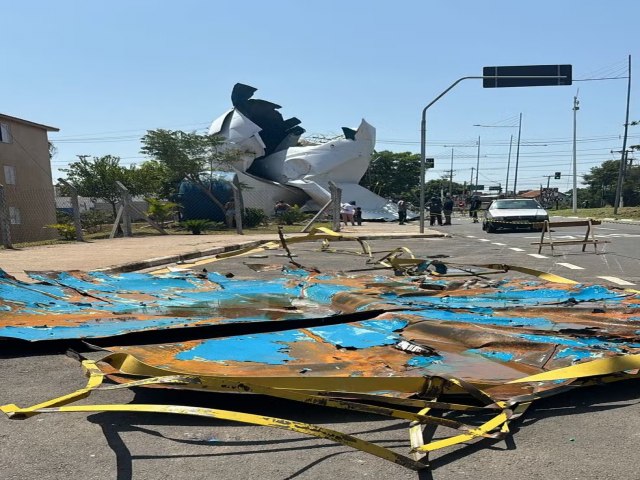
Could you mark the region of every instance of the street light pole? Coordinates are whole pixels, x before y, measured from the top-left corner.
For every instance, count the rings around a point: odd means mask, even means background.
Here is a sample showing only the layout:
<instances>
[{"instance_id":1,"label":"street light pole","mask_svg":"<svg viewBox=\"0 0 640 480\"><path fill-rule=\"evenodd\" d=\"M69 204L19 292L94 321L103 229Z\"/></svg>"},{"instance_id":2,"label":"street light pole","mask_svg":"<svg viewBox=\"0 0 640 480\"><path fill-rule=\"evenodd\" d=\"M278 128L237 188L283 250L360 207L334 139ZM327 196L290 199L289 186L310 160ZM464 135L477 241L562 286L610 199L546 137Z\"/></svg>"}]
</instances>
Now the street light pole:
<instances>
[{"instance_id":1,"label":"street light pole","mask_svg":"<svg viewBox=\"0 0 640 480\"><path fill-rule=\"evenodd\" d=\"M577 110L579 110L579 102L577 96L574 96L573 115L573 188L572 209L573 213L577 213L577 149L576 145L577 119Z\"/></svg>"},{"instance_id":2,"label":"street light pole","mask_svg":"<svg viewBox=\"0 0 640 480\"><path fill-rule=\"evenodd\" d=\"M453 164L454 154L454 150L452 147L451 152L451 159L450 172L449 191L449 195L451 198L452 193L453 173Z\"/></svg>"},{"instance_id":3,"label":"street light pole","mask_svg":"<svg viewBox=\"0 0 640 480\"><path fill-rule=\"evenodd\" d=\"M614 204L614 215L618 215L618 211L623 195L623 180L626 161L625 150L626 152L627 137L629 122L629 107L630 101L631 79L631 55L628 56L628 84L627 93L626 114L624 130L623 144L617 182L616 193Z\"/></svg>"},{"instance_id":4,"label":"street light pole","mask_svg":"<svg viewBox=\"0 0 640 480\"><path fill-rule=\"evenodd\" d=\"M507 197L509 193L508 191L509 179L510 163L512 147L513 135L511 135L510 138L510 143L508 156L508 160L506 176L506 183L505 181L506 189L505 194Z\"/></svg>"},{"instance_id":5,"label":"street light pole","mask_svg":"<svg viewBox=\"0 0 640 480\"><path fill-rule=\"evenodd\" d=\"M457 85L464 80L471 79L490 79L495 80L496 78L507 79L538 79L564 79L568 76L556 75L547 76L543 75L500 75L499 77L495 75L489 76L469 76L461 77L453 83L432 101L423 108L421 118L421 153L420 176L420 233L424 233L424 209L425 203L424 199L425 189L426 151L426 113L428 109ZM522 115L520 113L520 121ZM572 78L569 75L569 80Z\"/></svg>"},{"instance_id":6,"label":"street light pole","mask_svg":"<svg viewBox=\"0 0 640 480\"><path fill-rule=\"evenodd\" d=\"M518 175L519 155L521 135L522 114L521 112L519 116L518 135L517 143L516 160L515 168L514 183L514 188L513 190L514 198L517 194L517 179Z\"/></svg>"},{"instance_id":7,"label":"street light pole","mask_svg":"<svg viewBox=\"0 0 640 480\"><path fill-rule=\"evenodd\" d=\"M475 189L477 193L478 178L479 170L480 150L480 135L478 138L477 158L476 168L475 179Z\"/></svg>"}]
</instances>

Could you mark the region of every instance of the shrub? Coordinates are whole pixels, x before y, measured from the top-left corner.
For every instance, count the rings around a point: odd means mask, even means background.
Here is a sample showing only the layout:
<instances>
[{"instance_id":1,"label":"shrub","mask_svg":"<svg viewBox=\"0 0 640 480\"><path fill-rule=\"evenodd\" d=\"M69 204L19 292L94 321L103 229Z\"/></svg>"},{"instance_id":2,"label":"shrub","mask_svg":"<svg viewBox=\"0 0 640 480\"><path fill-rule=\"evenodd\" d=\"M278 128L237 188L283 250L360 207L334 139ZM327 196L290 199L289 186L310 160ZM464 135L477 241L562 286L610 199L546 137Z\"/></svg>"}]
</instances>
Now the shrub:
<instances>
[{"instance_id":1,"label":"shrub","mask_svg":"<svg viewBox=\"0 0 640 480\"><path fill-rule=\"evenodd\" d=\"M179 204L171 202L159 200L159 199L150 197L145 199L148 204L147 214L155 221L162 225L169 219L171 219L175 213Z\"/></svg>"},{"instance_id":2,"label":"shrub","mask_svg":"<svg viewBox=\"0 0 640 480\"><path fill-rule=\"evenodd\" d=\"M102 225L107 224L113 223L113 215L106 211L96 210L88 210L80 214L82 228L89 233L94 233L102 230Z\"/></svg>"},{"instance_id":3,"label":"shrub","mask_svg":"<svg viewBox=\"0 0 640 480\"><path fill-rule=\"evenodd\" d=\"M286 211L281 214L277 217L278 224L292 225L295 223L303 221L306 217L305 213L301 211L300 207L298 205L294 205Z\"/></svg>"},{"instance_id":4,"label":"shrub","mask_svg":"<svg viewBox=\"0 0 640 480\"><path fill-rule=\"evenodd\" d=\"M252 228L262 224L266 224L268 217L262 209L256 208L245 208L243 222L243 226L248 228Z\"/></svg>"},{"instance_id":5,"label":"shrub","mask_svg":"<svg viewBox=\"0 0 640 480\"><path fill-rule=\"evenodd\" d=\"M62 239L67 240L76 240L76 230L74 225L66 223L58 223L56 224L48 225L45 227L56 229L58 233Z\"/></svg>"},{"instance_id":6,"label":"shrub","mask_svg":"<svg viewBox=\"0 0 640 480\"><path fill-rule=\"evenodd\" d=\"M212 223L206 219L192 219L181 222L181 226L186 229L192 232L192 234L197 235L201 234L201 232L207 230L205 229L211 228ZM220 223L219 221L215 223Z\"/></svg>"},{"instance_id":7,"label":"shrub","mask_svg":"<svg viewBox=\"0 0 640 480\"><path fill-rule=\"evenodd\" d=\"M63 210L57 209L56 212L56 224L66 224L73 223L73 218L72 214L68 213L69 212Z\"/></svg>"}]
</instances>

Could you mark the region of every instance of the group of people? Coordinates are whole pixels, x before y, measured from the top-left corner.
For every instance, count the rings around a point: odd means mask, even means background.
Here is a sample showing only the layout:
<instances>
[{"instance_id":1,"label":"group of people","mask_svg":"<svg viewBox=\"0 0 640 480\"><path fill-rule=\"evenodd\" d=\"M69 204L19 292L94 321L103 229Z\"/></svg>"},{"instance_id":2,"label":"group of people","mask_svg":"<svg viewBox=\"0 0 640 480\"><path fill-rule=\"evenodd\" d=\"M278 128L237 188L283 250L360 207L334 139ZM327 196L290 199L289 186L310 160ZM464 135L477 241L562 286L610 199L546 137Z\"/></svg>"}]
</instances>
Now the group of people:
<instances>
[{"instance_id":1,"label":"group of people","mask_svg":"<svg viewBox=\"0 0 640 480\"><path fill-rule=\"evenodd\" d=\"M430 226L434 226L436 223L440 226L445 225L451 225L451 218L454 208L454 201L448 194L443 201L437 196L433 196L427 205L429 209L430 219ZM475 195L470 200L469 209L469 213L474 223L478 223L478 211L482 205L479 196ZM399 225L403 225L407 220L407 204L404 199L400 199L397 203ZM444 216L444 224L443 221L443 214Z\"/></svg>"}]
</instances>

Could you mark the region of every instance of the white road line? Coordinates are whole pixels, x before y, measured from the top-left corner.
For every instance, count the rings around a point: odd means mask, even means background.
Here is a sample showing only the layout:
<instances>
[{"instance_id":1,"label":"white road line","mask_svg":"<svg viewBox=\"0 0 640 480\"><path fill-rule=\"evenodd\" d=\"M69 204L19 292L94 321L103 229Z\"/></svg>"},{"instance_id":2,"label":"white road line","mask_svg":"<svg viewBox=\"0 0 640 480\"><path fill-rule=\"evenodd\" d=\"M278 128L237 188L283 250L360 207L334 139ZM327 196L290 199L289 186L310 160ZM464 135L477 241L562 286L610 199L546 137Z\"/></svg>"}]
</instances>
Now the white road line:
<instances>
[{"instance_id":1,"label":"white road line","mask_svg":"<svg viewBox=\"0 0 640 480\"><path fill-rule=\"evenodd\" d=\"M549 257L539 254L526 254L535 258L544 259L542 258L547 258Z\"/></svg>"},{"instance_id":2,"label":"white road line","mask_svg":"<svg viewBox=\"0 0 640 480\"><path fill-rule=\"evenodd\" d=\"M566 263L558 262L557 265L560 265L573 270L581 270L585 268L579 266L568 263Z\"/></svg>"},{"instance_id":3,"label":"white road line","mask_svg":"<svg viewBox=\"0 0 640 480\"><path fill-rule=\"evenodd\" d=\"M599 276L597 277L611 282L619 285L632 286L636 284L621 279L617 277L609 276Z\"/></svg>"},{"instance_id":4,"label":"white road line","mask_svg":"<svg viewBox=\"0 0 640 480\"><path fill-rule=\"evenodd\" d=\"M485 242L489 242L492 240L486 239L478 239L478 241Z\"/></svg>"},{"instance_id":5,"label":"white road line","mask_svg":"<svg viewBox=\"0 0 640 480\"><path fill-rule=\"evenodd\" d=\"M517 252L523 252L526 250L516 247L509 247L509 249L510 249Z\"/></svg>"},{"instance_id":6,"label":"white road line","mask_svg":"<svg viewBox=\"0 0 640 480\"><path fill-rule=\"evenodd\" d=\"M476 238L476 236L470 235L465 236L468 238Z\"/></svg>"},{"instance_id":7,"label":"white road line","mask_svg":"<svg viewBox=\"0 0 640 480\"><path fill-rule=\"evenodd\" d=\"M504 246L507 244L496 242L492 242L493 245Z\"/></svg>"}]
</instances>

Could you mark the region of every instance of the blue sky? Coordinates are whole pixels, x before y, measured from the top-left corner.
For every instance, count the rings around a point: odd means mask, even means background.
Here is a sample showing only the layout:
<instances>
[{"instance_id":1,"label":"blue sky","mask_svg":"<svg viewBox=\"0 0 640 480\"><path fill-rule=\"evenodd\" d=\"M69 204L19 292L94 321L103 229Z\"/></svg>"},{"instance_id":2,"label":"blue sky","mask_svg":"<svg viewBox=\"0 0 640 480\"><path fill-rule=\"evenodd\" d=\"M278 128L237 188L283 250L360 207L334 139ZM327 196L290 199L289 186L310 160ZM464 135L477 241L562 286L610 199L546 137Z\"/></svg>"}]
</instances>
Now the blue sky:
<instances>
[{"instance_id":1,"label":"blue sky","mask_svg":"<svg viewBox=\"0 0 640 480\"><path fill-rule=\"evenodd\" d=\"M421 109L459 77L482 74L483 65L572 64L574 80L627 76L627 56L640 63L640 41L634 26L640 13L638 0L598 1L361 1L194 1L113 0L109 2L23 0L5 3L0 22L4 46L0 112L61 128L49 137L59 149L53 160L54 174L81 154L121 156L123 164L142 163L139 140L147 129L164 128L188 130L202 129L231 106L230 93L236 81L258 87L257 97L282 105L282 115L299 117L308 134L338 134L341 126L357 126L363 117L377 128L377 150L419 152ZM517 137L517 115L523 114L518 189L539 186L545 176L561 170L563 178L550 184L567 190L571 185L573 98L579 90L578 135L578 174L617 156L609 153L622 147L627 79L576 81L572 86L500 89L483 89L480 80L465 80L430 109L428 116L428 155L436 158L436 167L428 176L435 179L448 169L453 145L455 181L468 181L476 161L476 137L481 136L479 184L494 185L505 182L510 135ZM632 65L631 121L640 119L637 99L640 74ZM630 144L640 144L640 125L629 129ZM480 128L473 124L502 125L508 128Z\"/></svg>"}]
</instances>

